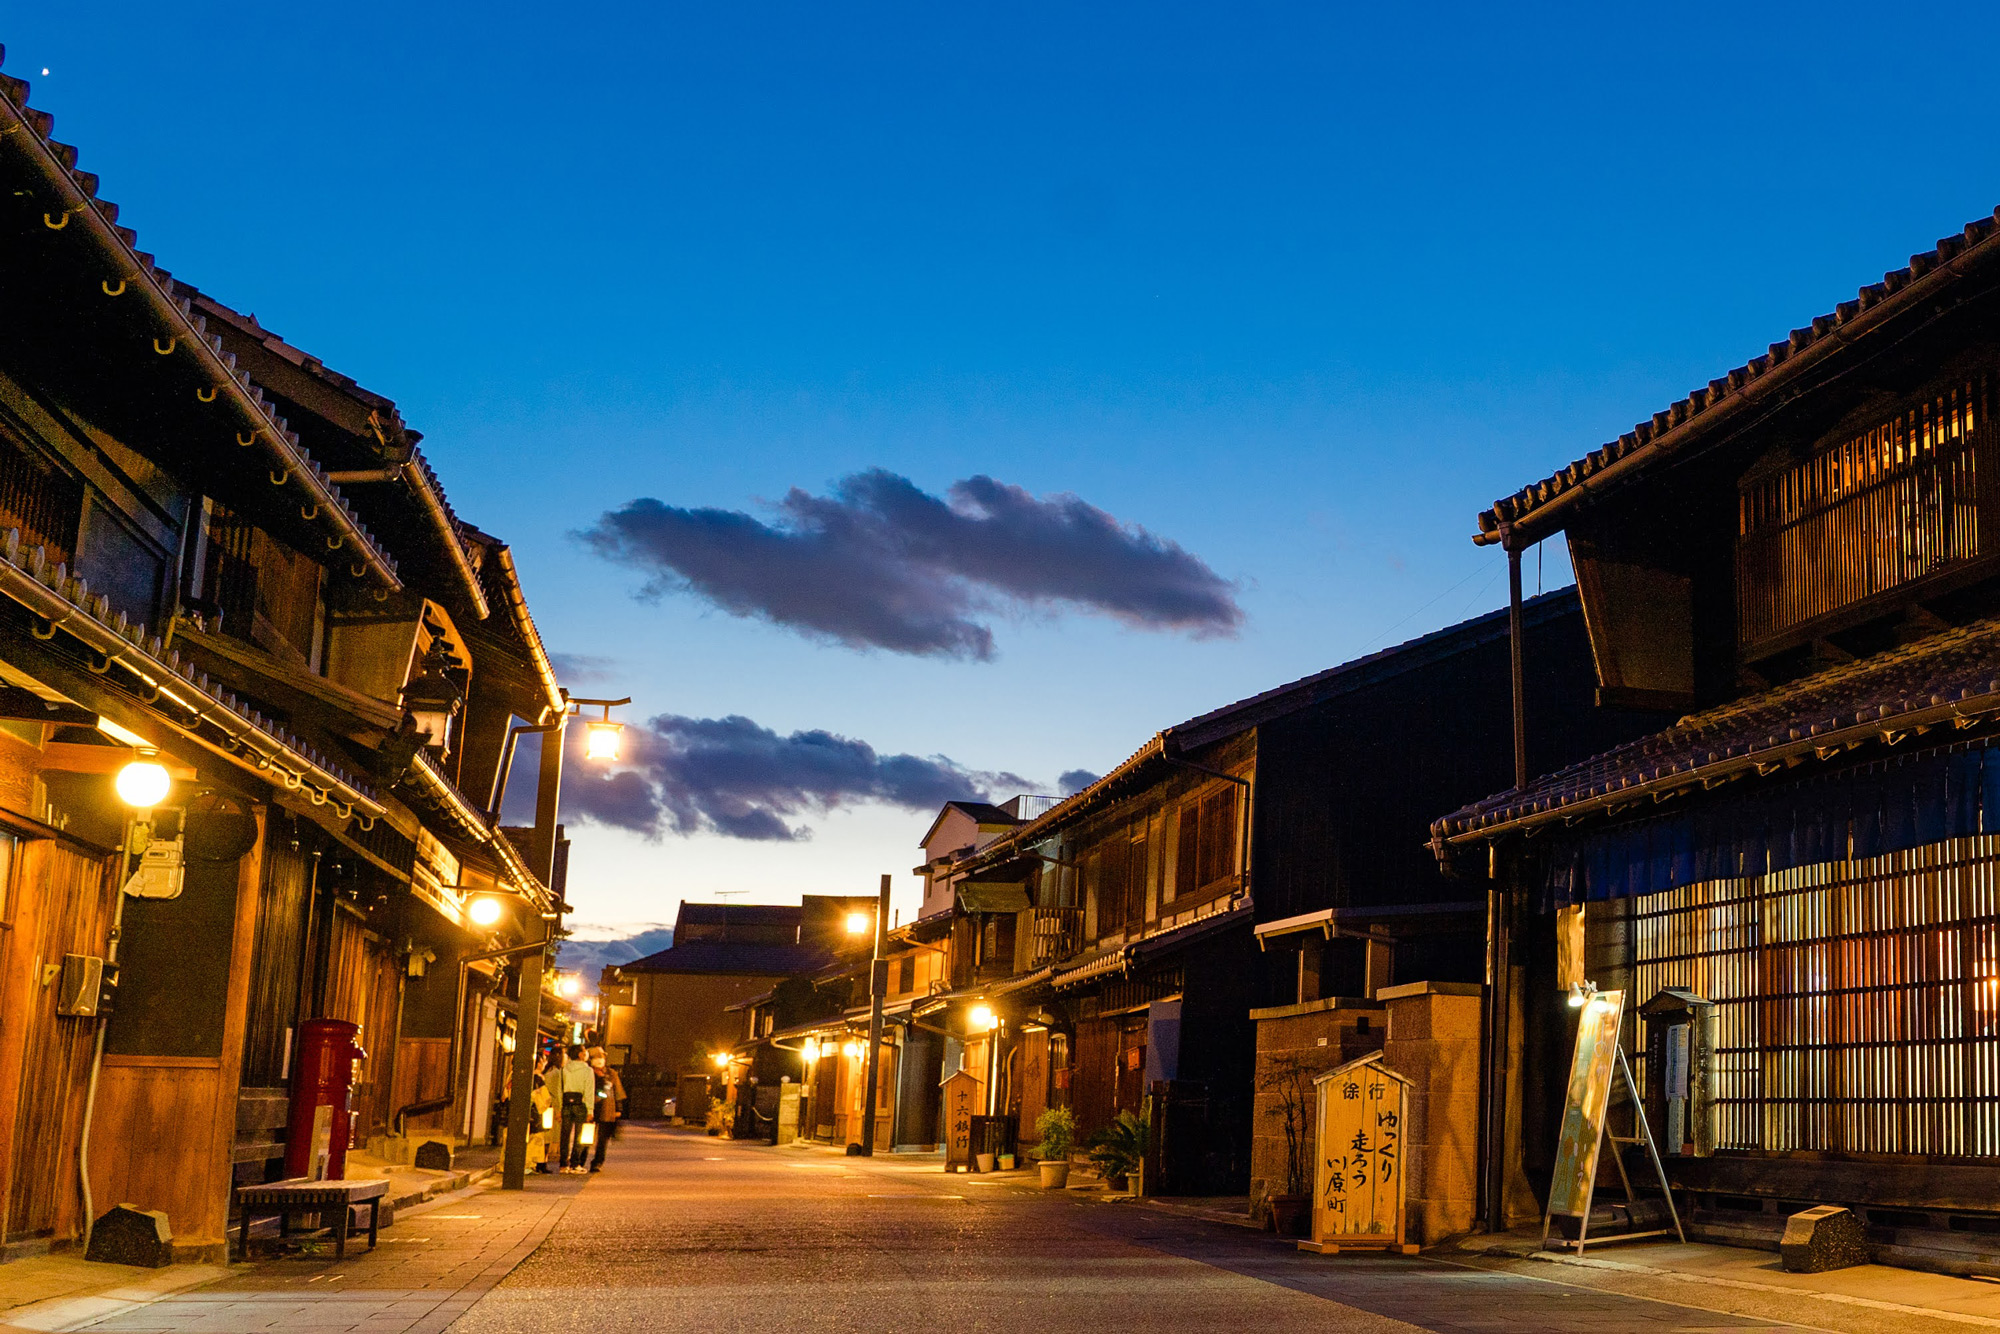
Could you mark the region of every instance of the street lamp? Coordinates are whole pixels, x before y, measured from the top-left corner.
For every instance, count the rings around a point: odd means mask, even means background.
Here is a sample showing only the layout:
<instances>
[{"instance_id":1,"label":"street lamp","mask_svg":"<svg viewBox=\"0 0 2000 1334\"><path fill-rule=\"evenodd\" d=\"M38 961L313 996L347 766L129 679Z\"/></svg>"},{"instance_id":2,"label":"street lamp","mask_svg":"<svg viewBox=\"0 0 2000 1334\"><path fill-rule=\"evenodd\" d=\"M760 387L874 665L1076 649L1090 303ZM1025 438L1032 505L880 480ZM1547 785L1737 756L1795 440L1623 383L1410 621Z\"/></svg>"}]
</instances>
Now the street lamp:
<instances>
[{"instance_id":1,"label":"street lamp","mask_svg":"<svg viewBox=\"0 0 2000 1334\"><path fill-rule=\"evenodd\" d=\"M617 704L629 703L629 697L622 701L576 700L576 704L604 708L601 719L587 721L585 725L586 735L586 759L616 762L620 757L620 735L624 724L610 720L610 708Z\"/></svg>"},{"instance_id":2,"label":"street lamp","mask_svg":"<svg viewBox=\"0 0 2000 1334\"><path fill-rule=\"evenodd\" d=\"M505 906L498 897L491 895L481 895L471 900L466 907L467 916L474 924L484 927L494 926L505 913Z\"/></svg>"},{"instance_id":3,"label":"street lamp","mask_svg":"<svg viewBox=\"0 0 2000 1334\"><path fill-rule=\"evenodd\" d=\"M723 1052L717 1052L712 1055L712 1059L714 1063L719 1070L726 1070L731 1061L729 1053Z\"/></svg>"},{"instance_id":4,"label":"street lamp","mask_svg":"<svg viewBox=\"0 0 2000 1334\"><path fill-rule=\"evenodd\" d=\"M526 1036L512 1056L510 1107L503 1158L502 1189L520 1190L525 1186L530 1106L534 1077L534 1055L540 1018L542 971L547 945L557 930L563 905L555 874L560 788L567 717L584 704L604 708L602 723L608 723L610 708L631 700L578 700L563 692L558 707L544 710L541 716L546 721L511 727L494 778L488 810L488 819L496 829L519 736L525 730L542 735L535 817L528 849L529 870L554 896L550 913L528 914L530 930L538 917L542 928L540 948L528 951L520 966L518 1022ZM607 757L600 745L587 748L594 759L616 758L615 745Z\"/></svg>"},{"instance_id":5,"label":"street lamp","mask_svg":"<svg viewBox=\"0 0 2000 1334\"><path fill-rule=\"evenodd\" d=\"M142 810L149 810L158 806L168 793L171 781L168 771L159 761L159 751L149 748L140 748L132 760L120 769L114 781L117 794L126 804Z\"/></svg>"},{"instance_id":6,"label":"street lamp","mask_svg":"<svg viewBox=\"0 0 2000 1334\"><path fill-rule=\"evenodd\" d=\"M999 1019L990 1006L983 1004L973 1007L969 1016L972 1029L977 1032L990 1032L999 1025Z\"/></svg>"}]
</instances>

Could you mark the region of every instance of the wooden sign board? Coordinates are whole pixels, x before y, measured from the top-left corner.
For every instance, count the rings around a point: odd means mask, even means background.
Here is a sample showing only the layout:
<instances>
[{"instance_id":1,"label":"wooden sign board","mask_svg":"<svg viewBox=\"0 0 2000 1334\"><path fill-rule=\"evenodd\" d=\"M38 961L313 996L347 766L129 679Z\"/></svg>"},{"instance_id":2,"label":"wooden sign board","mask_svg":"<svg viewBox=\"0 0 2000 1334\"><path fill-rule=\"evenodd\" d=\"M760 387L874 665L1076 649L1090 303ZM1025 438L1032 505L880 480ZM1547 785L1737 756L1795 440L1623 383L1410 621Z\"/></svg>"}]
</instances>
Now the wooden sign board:
<instances>
[{"instance_id":1,"label":"wooden sign board","mask_svg":"<svg viewBox=\"0 0 2000 1334\"><path fill-rule=\"evenodd\" d=\"M1595 1181L1618 1054L1624 995L1620 990L1598 992L1582 1007L1568 1088L1548 1209L1548 1214L1580 1218L1588 1214Z\"/></svg>"},{"instance_id":2,"label":"wooden sign board","mask_svg":"<svg viewBox=\"0 0 2000 1334\"><path fill-rule=\"evenodd\" d=\"M1417 1248L1406 1243L1404 1141L1408 1122L1409 1080L1382 1065L1379 1051L1341 1066L1316 1078L1316 1165L1312 1209L1313 1240L1299 1242L1300 1249L1331 1254L1346 1249L1389 1249L1412 1254Z\"/></svg>"},{"instance_id":3,"label":"wooden sign board","mask_svg":"<svg viewBox=\"0 0 2000 1334\"><path fill-rule=\"evenodd\" d=\"M961 1069L941 1081L941 1115L943 1119L946 1154L945 1170L949 1172L969 1170L972 1164L971 1128L973 1119L980 1111L982 1086L978 1078L968 1071Z\"/></svg>"}]
</instances>

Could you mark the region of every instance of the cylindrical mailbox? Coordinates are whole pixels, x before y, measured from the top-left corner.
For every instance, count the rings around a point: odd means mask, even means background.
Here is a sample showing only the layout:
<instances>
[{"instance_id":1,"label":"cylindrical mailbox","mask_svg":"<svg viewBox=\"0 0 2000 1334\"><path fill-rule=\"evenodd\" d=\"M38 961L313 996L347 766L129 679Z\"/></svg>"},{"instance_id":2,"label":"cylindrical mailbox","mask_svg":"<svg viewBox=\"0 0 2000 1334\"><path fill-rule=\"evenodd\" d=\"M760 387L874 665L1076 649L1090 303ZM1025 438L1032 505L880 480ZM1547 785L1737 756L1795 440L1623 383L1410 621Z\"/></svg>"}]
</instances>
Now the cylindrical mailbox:
<instances>
[{"instance_id":1,"label":"cylindrical mailbox","mask_svg":"<svg viewBox=\"0 0 2000 1334\"><path fill-rule=\"evenodd\" d=\"M359 1026L342 1020L312 1019L300 1024L293 1068L285 1167L286 1178L343 1179L351 1122L350 1099L357 1061L367 1056L358 1041Z\"/></svg>"}]
</instances>

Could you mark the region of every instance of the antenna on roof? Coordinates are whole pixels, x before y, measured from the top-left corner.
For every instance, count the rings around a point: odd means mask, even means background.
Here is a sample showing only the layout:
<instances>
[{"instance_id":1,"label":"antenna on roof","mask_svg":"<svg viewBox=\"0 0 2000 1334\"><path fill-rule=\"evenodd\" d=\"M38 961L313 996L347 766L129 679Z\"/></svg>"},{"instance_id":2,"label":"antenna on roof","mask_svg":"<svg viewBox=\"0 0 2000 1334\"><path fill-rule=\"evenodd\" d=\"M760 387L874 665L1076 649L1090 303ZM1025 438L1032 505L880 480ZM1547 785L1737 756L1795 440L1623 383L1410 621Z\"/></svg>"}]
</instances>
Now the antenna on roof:
<instances>
[{"instance_id":1,"label":"antenna on roof","mask_svg":"<svg viewBox=\"0 0 2000 1334\"><path fill-rule=\"evenodd\" d=\"M743 894L750 892L746 889L727 889L710 891L718 898L722 898L726 900L727 896Z\"/></svg>"}]
</instances>

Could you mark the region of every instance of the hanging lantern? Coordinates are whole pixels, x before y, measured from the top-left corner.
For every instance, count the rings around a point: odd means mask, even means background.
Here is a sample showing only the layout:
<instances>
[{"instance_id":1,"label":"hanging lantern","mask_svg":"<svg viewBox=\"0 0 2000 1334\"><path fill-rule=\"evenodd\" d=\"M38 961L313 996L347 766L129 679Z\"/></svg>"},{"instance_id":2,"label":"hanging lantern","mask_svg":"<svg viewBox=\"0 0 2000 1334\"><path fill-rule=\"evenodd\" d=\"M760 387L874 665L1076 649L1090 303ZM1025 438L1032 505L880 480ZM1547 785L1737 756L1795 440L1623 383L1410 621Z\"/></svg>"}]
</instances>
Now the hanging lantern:
<instances>
[{"instance_id":1,"label":"hanging lantern","mask_svg":"<svg viewBox=\"0 0 2000 1334\"><path fill-rule=\"evenodd\" d=\"M623 724L605 719L588 721L585 726L586 738L586 758L596 761L617 761L620 756L620 736Z\"/></svg>"},{"instance_id":2,"label":"hanging lantern","mask_svg":"<svg viewBox=\"0 0 2000 1334\"><path fill-rule=\"evenodd\" d=\"M596 1125L591 1122L584 1122L580 1128L579 1135L579 1143L585 1147L593 1146L596 1141Z\"/></svg>"},{"instance_id":3,"label":"hanging lantern","mask_svg":"<svg viewBox=\"0 0 2000 1334\"><path fill-rule=\"evenodd\" d=\"M449 662L442 650L435 646L425 659L420 673L406 684L402 691L404 712L410 718L415 732L427 746L441 748L446 744L450 724L464 704L463 692L447 673Z\"/></svg>"}]
</instances>

